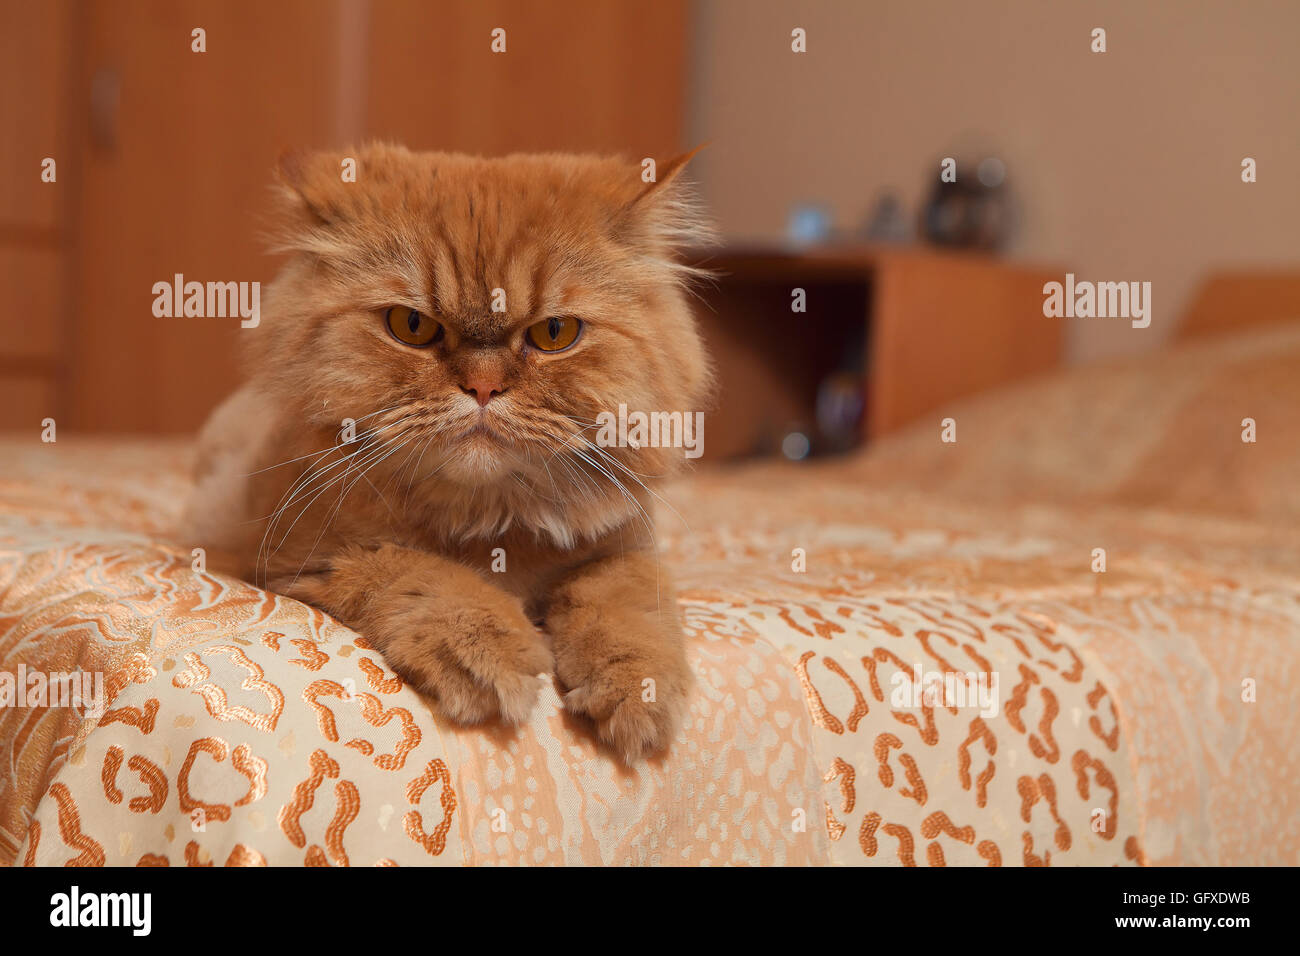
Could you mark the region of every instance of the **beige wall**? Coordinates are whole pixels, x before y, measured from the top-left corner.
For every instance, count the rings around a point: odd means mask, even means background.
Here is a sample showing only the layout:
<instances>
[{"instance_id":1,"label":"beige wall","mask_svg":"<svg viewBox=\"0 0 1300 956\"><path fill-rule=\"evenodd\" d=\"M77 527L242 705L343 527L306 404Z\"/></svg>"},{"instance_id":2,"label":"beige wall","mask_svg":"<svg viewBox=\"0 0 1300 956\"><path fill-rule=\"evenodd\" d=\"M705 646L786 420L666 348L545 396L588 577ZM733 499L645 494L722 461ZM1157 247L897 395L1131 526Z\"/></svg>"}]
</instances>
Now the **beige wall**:
<instances>
[{"instance_id":1,"label":"beige wall","mask_svg":"<svg viewBox=\"0 0 1300 956\"><path fill-rule=\"evenodd\" d=\"M692 139L713 141L697 160L694 171L725 234L735 238L778 238L791 202L817 199L833 206L839 227L856 228L880 188L892 187L914 208L938 173L938 158L982 149L1003 159L1023 216L1011 255L1071 268L1081 279L1152 281L1152 328L1137 331L1122 320L1070 319L1070 355L1076 360L1141 350L1165 339L1205 271L1233 264L1297 265L1300 254L1300 1L1198 2L1007 0L908 0L904 2L751 0L700 0L696 8L690 127ZM797 25L808 30L808 53L790 53L790 30ZM1248 155L1258 160L1258 183L1242 184L1239 163ZM1090 31L1097 26L1107 29L1108 53L1090 53Z\"/></svg>"}]
</instances>

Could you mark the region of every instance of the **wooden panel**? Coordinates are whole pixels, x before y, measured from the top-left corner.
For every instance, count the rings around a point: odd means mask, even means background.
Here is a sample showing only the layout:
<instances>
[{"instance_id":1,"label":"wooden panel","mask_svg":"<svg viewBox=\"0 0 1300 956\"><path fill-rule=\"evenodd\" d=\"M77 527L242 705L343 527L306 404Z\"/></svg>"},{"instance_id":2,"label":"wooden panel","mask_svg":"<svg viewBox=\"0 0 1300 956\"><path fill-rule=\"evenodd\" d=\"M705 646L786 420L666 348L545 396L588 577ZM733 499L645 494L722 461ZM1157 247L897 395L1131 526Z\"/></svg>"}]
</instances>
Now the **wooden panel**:
<instances>
[{"instance_id":1,"label":"wooden panel","mask_svg":"<svg viewBox=\"0 0 1300 956\"><path fill-rule=\"evenodd\" d=\"M640 6L583 0L562 10L534 3L434 4L353 0L225 3L89 0L85 7L86 62L76 87L76 123L88 133L82 191L76 313L83 327L74 338L71 421L80 430L193 430L238 379L239 321L226 319L157 319L151 314L153 284L179 274L196 281L268 281L277 264L262 254L259 235L271 167L285 147L336 145L368 134L405 141L409 146L501 152L533 148L622 149L655 156L679 146L684 90L686 0ZM117 116L90 113L91 91L117 84ZM507 28L507 54L490 54L490 30ZM199 25L207 30L207 53L190 52L190 31Z\"/></svg>"},{"instance_id":2,"label":"wooden panel","mask_svg":"<svg viewBox=\"0 0 1300 956\"><path fill-rule=\"evenodd\" d=\"M37 246L3 245L0 249L0 356L9 359L40 359L50 363L56 359L62 339L61 329L63 320L60 276L64 261L62 253L57 250Z\"/></svg>"},{"instance_id":3,"label":"wooden panel","mask_svg":"<svg viewBox=\"0 0 1300 956\"><path fill-rule=\"evenodd\" d=\"M9 234L39 235L41 231L55 231L58 226L61 191L67 188L70 158L63 150L61 99L65 93L71 65L72 0L49 0L37 3L5 0L0 5L0 125L4 138L4 148L0 150L0 229ZM60 167L59 181L52 184L40 182L41 160L46 157L54 158Z\"/></svg>"},{"instance_id":4,"label":"wooden panel","mask_svg":"<svg viewBox=\"0 0 1300 956\"><path fill-rule=\"evenodd\" d=\"M1059 272L1022 268L983 258L953 254L881 253L877 261L877 292L873 312L868 419L868 435L874 438L960 397L1055 367L1061 361L1064 322L1042 315L1043 284L1061 277Z\"/></svg>"},{"instance_id":5,"label":"wooden panel","mask_svg":"<svg viewBox=\"0 0 1300 956\"><path fill-rule=\"evenodd\" d=\"M496 153L535 150L623 152L635 157L661 156L681 149L685 106L687 5L685 0L659 0L649 3L567 0L562 4L514 0L430 4L421 0L389 0L371 5L368 133L401 141L414 148ZM506 29L506 53L491 52L491 30Z\"/></svg>"},{"instance_id":6,"label":"wooden panel","mask_svg":"<svg viewBox=\"0 0 1300 956\"><path fill-rule=\"evenodd\" d=\"M4 133L4 148L0 150L0 429L38 430L41 419L61 415L63 395L55 386L63 374L62 331L66 318L66 267L69 238L64 226L76 192L76 158L70 144L66 104L72 81L76 27L72 0L31 3L3 0L0 21L0 123ZM41 162L47 156L57 163L57 179L54 183L41 182Z\"/></svg>"},{"instance_id":7,"label":"wooden panel","mask_svg":"<svg viewBox=\"0 0 1300 956\"><path fill-rule=\"evenodd\" d=\"M0 374L0 432L17 432L39 438L42 420L47 417L53 417L62 425L57 413L57 393L52 379L39 376L17 376Z\"/></svg>"},{"instance_id":8,"label":"wooden panel","mask_svg":"<svg viewBox=\"0 0 1300 956\"><path fill-rule=\"evenodd\" d=\"M1186 338L1233 331L1270 322L1300 319L1300 272L1233 272L1212 276L1200 286L1178 329L1178 338Z\"/></svg>"},{"instance_id":9,"label":"wooden panel","mask_svg":"<svg viewBox=\"0 0 1300 956\"><path fill-rule=\"evenodd\" d=\"M193 430L238 380L239 319L154 318L152 286L179 273L195 281L268 281L275 265L264 253L260 232L272 167L285 147L328 143L334 131L333 98L337 42L334 6L308 1L222 3L94 0L87 6L88 61L78 89L78 121L89 128L80 228L82 239L71 421L77 429L159 431ZM90 99L94 84L119 87L117 114L91 116ZM191 53L191 29L207 30L207 53Z\"/></svg>"}]
</instances>

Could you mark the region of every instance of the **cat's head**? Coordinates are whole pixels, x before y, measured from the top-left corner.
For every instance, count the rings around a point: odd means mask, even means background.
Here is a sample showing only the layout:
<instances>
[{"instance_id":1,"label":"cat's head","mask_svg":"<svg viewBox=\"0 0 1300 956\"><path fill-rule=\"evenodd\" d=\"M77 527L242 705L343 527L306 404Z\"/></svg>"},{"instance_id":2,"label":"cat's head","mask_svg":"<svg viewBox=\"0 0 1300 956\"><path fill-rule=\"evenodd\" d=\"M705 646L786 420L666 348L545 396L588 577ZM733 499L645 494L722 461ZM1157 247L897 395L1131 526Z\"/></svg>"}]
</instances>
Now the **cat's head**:
<instances>
[{"instance_id":1,"label":"cat's head","mask_svg":"<svg viewBox=\"0 0 1300 956\"><path fill-rule=\"evenodd\" d=\"M487 535L511 526L531 527L565 544L627 522L644 493L637 483L674 472L685 459L683 447L622 447L599 427L620 411L695 413L707 398L710 368L683 291L692 272L674 259L679 244L702 238L703 227L678 175L688 156L660 165L654 182L644 181L641 164L615 158L557 154L519 155L490 159L377 145L349 153L321 153L285 158L279 171L280 247L293 256L269 291L261 328L251 344L252 372L264 390L309 431L338 433L347 418L355 421L357 464L368 462L434 521L464 525L440 529L451 535Z\"/></svg>"}]
</instances>

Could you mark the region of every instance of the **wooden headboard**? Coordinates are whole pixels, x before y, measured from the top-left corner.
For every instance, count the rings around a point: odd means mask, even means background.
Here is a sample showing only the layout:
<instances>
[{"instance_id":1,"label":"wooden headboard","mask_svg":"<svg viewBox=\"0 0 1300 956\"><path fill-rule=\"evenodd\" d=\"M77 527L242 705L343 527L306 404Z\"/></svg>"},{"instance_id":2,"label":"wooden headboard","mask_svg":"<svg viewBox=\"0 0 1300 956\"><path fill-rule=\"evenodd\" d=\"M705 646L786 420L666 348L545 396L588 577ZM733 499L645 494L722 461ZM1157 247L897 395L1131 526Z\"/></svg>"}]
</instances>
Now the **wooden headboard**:
<instances>
[{"instance_id":1,"label":"wooden headboard","mask_svg":"<svg viewBox=\"0 0 1300 956\"><path fill-rule=\"evenodd\" d=\"M1270 272L1224 272L1213 275L1202 282L1176 333L1177 338L1182 339L1233 331L1273 322L1300 319L1300 271L1274 271Z\"/></svg>"}]
</instances>

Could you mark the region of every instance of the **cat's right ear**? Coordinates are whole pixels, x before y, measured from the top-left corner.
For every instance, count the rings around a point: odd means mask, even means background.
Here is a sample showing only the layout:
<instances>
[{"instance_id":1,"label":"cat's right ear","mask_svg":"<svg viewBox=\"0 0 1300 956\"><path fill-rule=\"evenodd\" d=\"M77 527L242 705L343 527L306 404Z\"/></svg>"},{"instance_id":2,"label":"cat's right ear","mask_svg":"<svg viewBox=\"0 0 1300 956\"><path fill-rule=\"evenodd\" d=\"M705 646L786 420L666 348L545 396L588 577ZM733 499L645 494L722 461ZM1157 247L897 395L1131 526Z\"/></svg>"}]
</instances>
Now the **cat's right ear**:
<instances>
[{"instance_id":1,"label":"cat's right ear","mask_svg":"<svg viewBox=\"0 0 1300 956\"><path fill-rule=\"evenodd\" d=\"M341 158L329 153L299 149L282 152L275 170L275 185L286 227L329 227L344 218L343 195L339 173Z\"/></svg>"}]
</instances>

